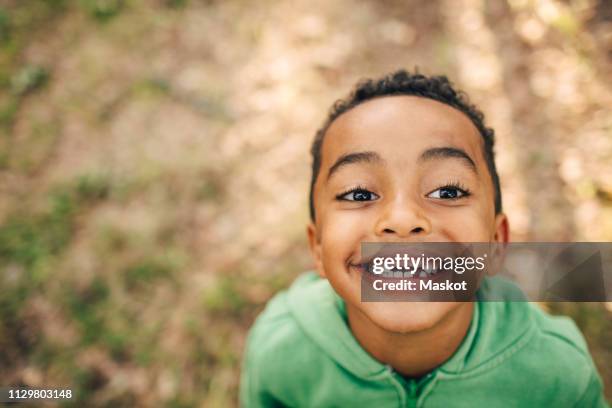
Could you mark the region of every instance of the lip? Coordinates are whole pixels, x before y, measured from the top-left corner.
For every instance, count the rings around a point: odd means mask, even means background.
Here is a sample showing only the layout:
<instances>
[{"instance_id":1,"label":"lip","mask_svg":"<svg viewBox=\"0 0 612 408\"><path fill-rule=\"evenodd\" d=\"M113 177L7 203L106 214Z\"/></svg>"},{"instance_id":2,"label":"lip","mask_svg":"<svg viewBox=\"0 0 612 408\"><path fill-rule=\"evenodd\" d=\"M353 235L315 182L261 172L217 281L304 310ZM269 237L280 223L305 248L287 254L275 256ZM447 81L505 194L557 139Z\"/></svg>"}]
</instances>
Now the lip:
<instances>
[{"instance_id":1,"label":"lip","mask_svg":"<svg viewBox=\"0 0 612 408\"><path fill-rule=\"evenodd\" d=\"M365 256L359 251L360 255L356 261L348 260L347 264L354 266L369 264L374 258L381 257L394 257L397 255L406 256L414 258L419 258L423 256L427 258L440 257L444 258L451 257L466 256L465 250L469 248L457 242L387 242L373 243L368 242L367 244L377 244L383 246L373 253ZM432 245L448 246L449 250L442 250Z\"/></svg>"}]
</instances>

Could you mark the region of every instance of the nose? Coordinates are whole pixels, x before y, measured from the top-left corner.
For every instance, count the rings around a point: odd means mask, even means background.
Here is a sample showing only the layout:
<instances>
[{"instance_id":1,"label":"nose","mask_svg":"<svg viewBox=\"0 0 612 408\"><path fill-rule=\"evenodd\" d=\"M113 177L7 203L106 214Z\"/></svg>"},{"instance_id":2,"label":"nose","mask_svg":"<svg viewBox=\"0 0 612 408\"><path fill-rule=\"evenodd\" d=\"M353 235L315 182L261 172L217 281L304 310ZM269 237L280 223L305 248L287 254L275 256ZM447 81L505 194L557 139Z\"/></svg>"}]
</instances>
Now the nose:
<instances>
[{"instance_id":1,"label":"nose","mask_svg":"<svg viewBox=\"0 0 612 408\"><path fill-rule=\"evenodd\" d=\"M410 238L423 237L431 233L432 227L429 219L418 205L398 198L381 208L381 213L377 220L375 228L377 236L382 237Z\"/></svg>"}]
</instances>

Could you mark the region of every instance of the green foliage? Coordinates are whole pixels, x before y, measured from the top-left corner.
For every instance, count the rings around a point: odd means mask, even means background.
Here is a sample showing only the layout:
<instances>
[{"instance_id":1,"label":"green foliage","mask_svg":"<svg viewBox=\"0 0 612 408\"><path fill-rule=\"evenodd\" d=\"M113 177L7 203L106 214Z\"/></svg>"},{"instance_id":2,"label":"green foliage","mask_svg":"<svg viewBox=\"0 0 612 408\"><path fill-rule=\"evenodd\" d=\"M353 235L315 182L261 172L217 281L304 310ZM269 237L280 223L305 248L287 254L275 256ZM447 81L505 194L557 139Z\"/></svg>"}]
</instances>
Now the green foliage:
<instances>
[{"instance_id":1,"label":"green foliage","mask_svg":"<svg viewBox=\"0 0 612 408\"><path fill-rule=\"evenodd\" d=\"M0 7L0 44L7 42L10 36L11 27L10 26L10 21L8 13L5 9Z\"/></svg>"},{"instance_id":2,"label":"green foliage","mask_svg":"<svg viewBox=\"0 0 612 408\"><path fill-rule=\"evenodd\" d=\"M34 65L27 65L18 71L11 81L12 92L16 95L22 96L39 89L47 83L49 76L47 69L43 67Z\"/></svg>"},{"instance_id":3,"label":"green foliage","mask_svg":"<svg viewBox=\"0 0 612 408\"><path fill-rule=\"evenodd\" d=\"M70 314L80 327L82 336L81 340L84 345L91 344L100 340L106 335L107 329L105 326L103 313L104 309L103 307L108 300L110 291L107 284L100 278L96 278L87 289L79 293L74 291L74 288L67 288L65 296Z\"/></svg>"},{"instance_id":4,"label":"green foliage","mask_svg":"<svg viewBox=\"0 0 612 408\"><path fill-rule=\"evenodd\" d=\"M85 406L85 404L89 399L92 393L106 384L106 380L102 374L97 370L93 368L74 367L74 390L73 388L74 398L67 406L72 406L76 407Z\"/></svg>"},{"instance_id":5,"label":"green foliage","mask_svg":"<svg viewBox=\"0 0 612 408\"><path fill-rule=\"evenodd\" d=\"M105 22L117 16L120 12L124 6L125 1L121 0L81 0L81 4L84 9L88 12L91 17L100 22Z\"/></svg>"},{"instance_id":6,"label":"green foliage","mask_svg":"<svg viewBox=\"0 0 612 408\"><path fill-rule=\"evenodd\" d=\"M187 5L188 1L189 0L166 0L165 3L167 7L175 9L179 9L183 8Z\"/></svg>"},{"instance_id":7,"label":"green foliage","mask_svg":"<svg viewBox=\"0 0 612 408\"><path fill-rule=\"evenodd\" d=\"M0 98L0 131L8 132L11 128L25 96L43 88L48 82L50 77L48 68L23 62L23 51L32 39L51 29L55 20L67 10L67 0L32 0L13 2L9 5L0 6L0 94L5 96ZM0 168L7 166L8 160L5 153L0 153Z\"/></svg>"},{"instance_id":8,"label":"green foliage","mask_svg":"<svg viewBox=\"0 0 612 408\"><path fill-rule=\"evenodd\" d=\"M44 87L50 78L48 68L33 64L24 63L23 52L31 40L50 28L56 18L62 15L66 8L66 0L32 0L30 1L18 1L0 8L0 97L0 114L0 131L6 131L10 130L25 96Z\"/></svg>"},{"instance_id":9,"label":"green foliage","mask_svg":"<svg viewBox=\"0 0 612 408\"><path fill-rule=\"evenodd\" d=\"M122 274L126 287L130 290L135 290L146 286L157 279L170 277L173 270L173 265L165 259L153 258L141 260L127 267Z\"/></svg>"},{"instance_id":10,"label":"green foliage","mask_svg":"<svg viewBox=\"0 0 612 408\"><path fill-rule=\"evenodd\" d=\"M75 191L77 199L81 202L91 203L108 198L111 190L111 181L109 177L103 174L87 174L78 178L75 184Z\"/></svg>"},{"instance_id":11,"label":"green foliage","mask_svg":"<svg viewBox=\"0 0 612 408\"><path fill-rule=\"evenodd\" d=\"M169 94L171 90L171 86L168 81L162 78L149 78L144 80L134 83L132 87L132 91L137 94L164 95Z\"/></svg>"},{"instance_id":12,"label":"green foliage","mask_svg":"<svg viewBox=\"0 0 612 408\"><path fill-rule=\"evenodd\" d=\"M57 255L69 244L73 231L74 217L79 209L85 204L90 204L94 201L105 198L109 190L109 183L107 179L97 176L83 176L73 183L57 188L49 197L48 209L41 213L30 213L23 211L10 215L0 229L0 261L6 264L14 263L31 270L51 256Z\"/></svg>"},{"instance_id":13,"label":"green foliage","mask_svg":"<svg viewBox=\"0 0 612 408\"><path fill-rule=\"evenodd\" d=\"M204 178L196 192L196 199L204 201L208 201L219 202L223 196L223 191L222 187L219 182L219 178L214 178Z\"/></svg>"},{"instance_id":14,"label":"green foliage","mask_svg":"<svg viewBox=\"0 0 612 408\"><path fill-rule=\"evenodd\" d=\"M13 123L19 107L17 98L11 98L0 106L0 129L4 129L5 131L9 129Z\"/></svg>"},{"instance_id":15,"label":"green foliage","mask_svg":"<svg viewBox=\"0 0 612 408\"><path fill-rule=\"evenodd\" d=\"M5 268L1 276L3 293L0 299L0 333L27 333L27 321L21 318L23 305L27 299L43 289L51 276L53 262L58 258L71 242L74 232L76 215L92 202L92 197L100 198L100 187L93 188L91 183L79 180L57 188L48 196L46 208L41 211L31 211L25 206L18 211L9 215L0 227L0 264ZM95 308L108 297L108 288L102 280L96 280L88 290L78 296L70 286L65 287L70 310L85 333L84 342L95 341L104 331L103 320ZM7 343L2 346L2 339L0 335L0 345L8 353L16 354L28 342L17 338L12 340L4 338ZM110 339L111 344L117 345L116 339Z\"/></svg>"},{"instance_id":16,"label":"green foliage","mask_svg":"<svg viewBox=\"0 0 612 408\"><path fill-rule=\"evenodd\" d=\"M214 287L206 291L203 296L203 302L204 306L209 312L214 313L236 315L240 314L242 311L248 304L239 287L239 277L234 277L222 276Z\"/></svg>"},{"instance_id":17,"label":"green foliage","mask_svg":"<svg viewBox=\"0 0 612 408\"><path fill-rule=\"evenodd\" d=\"M7 149L7 158L6 167L14 171L21 171L27 174L32 174L41 169L51 158L61 134L58 121L47 121L31 120L27 125L29 128L29 132L23 132L18 143L14 145L11 149Z\"/></svg>"},{"instance_id":18,"label":"green foliage","mask_svg":"<svg viewBox=\"0 0 612 408\"><path fill-rule=\"evenodd\" d=\"M11 95L4 98L4 101L0 98L0 128L10 129L14 121L20 105L26 96L43 88L47 83L50 77L48 70L44 67L36 65L27 65L18 70L8 81L5 75L0 74L0 89L11 89ZM0 65L0 73L3 69Z\"/></svg>"},{"instance_id":19,"label":"green foliage","mask_svg":"<svg viewBox=\"0 0 612 408\"><path fill-rule=\"evenodd\" d=\"M56 255L68 244L72 230L72 220L75 210L75 204L72 197L64 193L56 193L50 197L51 207L46 213L32 215L25 213L16 214L8 218L7 222L0 228L0 260L7 264L14 263L22 266L31 271L50 256Z\"/></svg>"}]
</instances>

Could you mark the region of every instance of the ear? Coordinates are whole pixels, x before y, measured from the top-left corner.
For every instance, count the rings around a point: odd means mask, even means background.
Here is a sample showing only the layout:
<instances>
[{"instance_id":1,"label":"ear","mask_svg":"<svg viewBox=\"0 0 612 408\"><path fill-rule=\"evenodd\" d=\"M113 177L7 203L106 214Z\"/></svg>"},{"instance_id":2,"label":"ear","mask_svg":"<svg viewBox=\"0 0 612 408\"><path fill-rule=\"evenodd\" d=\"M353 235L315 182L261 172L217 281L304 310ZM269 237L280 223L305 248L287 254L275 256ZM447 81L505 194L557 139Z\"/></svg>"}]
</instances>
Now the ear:
<instances>
[{"instance_id":1,"label":"ear","mask_svg":"<svg viewBox=\"0 0 612 408\"><path fill-rule=\"evenodd\" d=\"M504 247L509 241L509 236L510 232L508 219L506 215L502 213L496 214L495 223L495 230L494 241L499 244L503 244Z\"/></svg>"},{"instance_id":2,"label":"ear","mask_svg":"<svg viewBox=\"0 0 612 408\"><path fill-rule=\"evenodd\" d=\"M488 272L489 275L495 275L503 268L506 252L506 247L509 241L509 224L507 216L502 213L496 215L495 220L495 232L493 238L493 244L492 253L494 261L492 262L491 267Z\"/></svg>"},{"instance_id":3,"label":"ear","mask_svg":"<svg viewBox=\"0 0 612 408\"><path fill-rule=\"evenodd\" d=\"M325 272L323 267L322 256L322 251L321 244L316 225L312 221L307 227L307 233L311 255L312 255L315 262L315 266L319 275L323 278L326 278Z\"/></svg>"}]
</instances>

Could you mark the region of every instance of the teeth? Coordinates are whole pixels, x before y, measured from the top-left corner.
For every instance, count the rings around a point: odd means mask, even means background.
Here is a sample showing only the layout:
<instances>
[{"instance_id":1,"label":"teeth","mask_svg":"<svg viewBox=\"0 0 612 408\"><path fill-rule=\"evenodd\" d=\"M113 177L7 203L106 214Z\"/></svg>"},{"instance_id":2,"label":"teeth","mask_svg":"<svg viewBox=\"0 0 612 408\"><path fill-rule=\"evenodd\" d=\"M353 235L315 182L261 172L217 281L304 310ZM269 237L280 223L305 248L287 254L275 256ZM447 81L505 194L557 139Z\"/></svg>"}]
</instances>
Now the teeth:
<instances>
[{"instance_id":1,"label":"teeth","mask_svg":"<svg viewBox=\"0 0 612 408\"><path fill-rule=\"evenodd\" d=\"M431 277L440 272L440 271L432 267L428 268L420 268L415 271L406 271L394 269L385 269L379 276L386 278L412 278L416 277L423 278Z\"/></svg>"}]
</instances>

